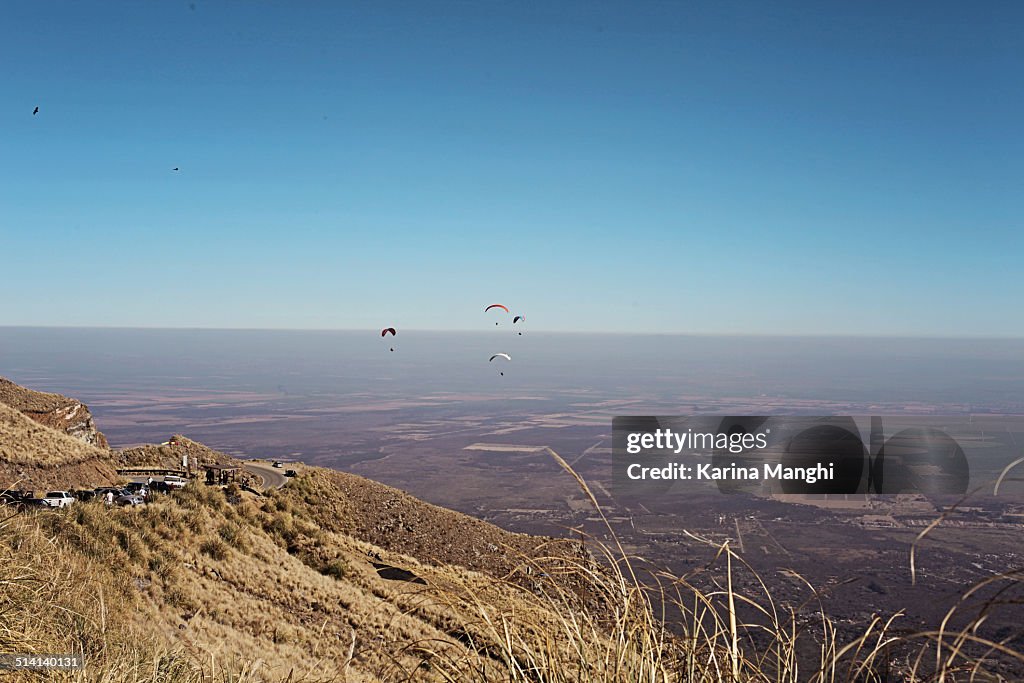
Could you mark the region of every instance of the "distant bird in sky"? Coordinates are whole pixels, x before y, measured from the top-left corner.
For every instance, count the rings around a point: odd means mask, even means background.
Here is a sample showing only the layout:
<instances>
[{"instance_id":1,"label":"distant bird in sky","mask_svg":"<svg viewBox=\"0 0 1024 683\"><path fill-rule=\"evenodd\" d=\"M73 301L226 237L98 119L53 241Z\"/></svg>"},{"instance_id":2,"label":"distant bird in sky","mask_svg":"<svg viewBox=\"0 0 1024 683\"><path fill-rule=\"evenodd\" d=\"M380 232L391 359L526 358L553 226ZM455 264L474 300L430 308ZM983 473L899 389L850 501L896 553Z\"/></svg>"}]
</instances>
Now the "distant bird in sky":
<instances>
[{"instance_id":1,"label":"distant bird in sky","mask_svg":"<svg viewBox=\"0 0 1024 683\"><path fill-rule=\"evenodd\" d=\"M37 105L32 112L33 116L39 113L39 108Z\"/></svg>"},{"instance_id":2,"label":"distant bird in sky","mask_svg":"<svg viewBox=\"0 0 1024 683\"><path fill-rule=\"evenodd\" d=\"M179 167L175 167L171 170L175 172L176 172L180 171Z\"/></svg>"}]
</instances>

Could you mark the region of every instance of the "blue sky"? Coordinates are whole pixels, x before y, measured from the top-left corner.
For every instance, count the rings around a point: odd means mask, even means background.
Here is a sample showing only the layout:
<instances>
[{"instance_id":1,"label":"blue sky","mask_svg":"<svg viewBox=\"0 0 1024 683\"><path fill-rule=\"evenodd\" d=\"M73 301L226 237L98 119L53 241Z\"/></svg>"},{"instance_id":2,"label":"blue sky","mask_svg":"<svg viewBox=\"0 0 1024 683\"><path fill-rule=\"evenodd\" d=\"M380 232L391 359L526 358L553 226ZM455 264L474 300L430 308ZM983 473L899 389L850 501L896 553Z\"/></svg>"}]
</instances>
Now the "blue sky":
<instances>
[{"instance_id":1,"label":"blue sky","mask_svg":"<svg viewBox=\"0 0 1024 683\"><path fill-rule=\"evenodd\" d=\"M6 3L0 23L0 237L6 290L0 325L483 329L485 304L503 302L528 315L532 329L682 333L1024 336L1020 312L1024 158L1024 6L1019 3L743 3L483 2L251 3L189 2Z\"/></svg>"}]
</instances>

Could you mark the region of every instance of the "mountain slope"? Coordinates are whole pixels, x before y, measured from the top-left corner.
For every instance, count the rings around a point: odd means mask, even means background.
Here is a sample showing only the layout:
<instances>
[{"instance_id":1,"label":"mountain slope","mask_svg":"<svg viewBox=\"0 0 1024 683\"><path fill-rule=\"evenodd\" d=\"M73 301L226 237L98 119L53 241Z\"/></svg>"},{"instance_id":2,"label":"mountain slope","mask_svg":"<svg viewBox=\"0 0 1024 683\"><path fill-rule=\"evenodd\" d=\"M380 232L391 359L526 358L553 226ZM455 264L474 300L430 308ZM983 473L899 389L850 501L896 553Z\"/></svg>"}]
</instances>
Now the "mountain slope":
<instances>
[{"instance_id":1,"label":"mountain slope","mask_svg":"<svg viewBox=\"0 0 1024 683\"><path fill-rule=\"evenodd\" d=\"M44 639L49 650L81 652L97 666L114 664L113 653L141 662L168 652L185 668L212 663L236 674L246 671L252 680L328 680L367 681L390 679L445 680L428 662L443 656L448 671L500 672L502 664L476 652L483 645L497 646L480 615L481 602L496 613L514 610L527 624L555 623L557 618L523 587L454 565L429 564L320 526L295 500L305 487L267 499L194 484L138 508L108 508L100 502L79 503L67 512L28 512L0 530L0 579L11 562L30 568L57 613L85 615L79 619L62 617L41 635L32 615L51 611L38 604L8 611L9 629L0 629L0 650L27 646L11 638L12 632ZM17 597L0 581L0 607L17 605ZM81 582L85 576L91 588L83 593L64 581ZM109 624L101 634L97 625L104 618Z\"/></svg>"},{"instance_id":2,"label":"mountain slope","mask_svg":"<svg viewBox=\"0 0 1024 683\"><path fill-rule=\"evenodd\" d=\"M94 487L112 484L118 479L109 451L88 444L61 431L43 425L10 406L0 403L0 489L41 489L59 487Z\"/></svg>"},{"instance_id":3,"label":"mountain slope","mask_svg":"<svg viewBox=\"0 0 1024 683\"><path fill-rule=\"evenodd\" d=\"M180 435L173 435L167 443L158 445L150 444L123 449L116 452L115 457L120 467L160 467L172 469L181 467L183 456L187 456L191 467L197 469L203 466L238 467L242 465L242 461L238 459Z\"/></svg>"},{"instance_id":4,"label":"mountain slope","mask_svg":"<svg viewBox=\"0 0 1024 683\"><path fill-rule=\"evenodd\" d=\"M303 466L299 475L282 488L260 495L194 482L180 492L156 496L144 507L113 508L98 500L77 503L65 511L30 510L0 523L0 652L79 652L91 663L87 680L245 681L406 679L447 680L454 671L497 676L505 666L486 651L499 646L480 610L514 611L532 625L556 620L555 614L538 601L535 591L557 584L540 569L573 552L573 544L508 532L493 525L418 500L401 491L354 475ZM113 466L177 466L186 453L193 465L241 465L237 459L177 435L166 445L147 445L112 453L33 420L20 410L0 402L0 485L39 489L106 485L118 480ZM46 415L67 408L69 399L5 384L5 396L23 409ZM430 662L441 656L447 675L434 672ZM218 667L227 678L210 675L209 666ZM154 670L178 673L153 677Z\"/></svg>"},{"instance_id":5,"label":"mountain slope","mask_svg":"<svg viewBox=\"0 0 1024 683\"><path fill-rule=\"evenodd\" d=\"M76 400L59 394L35 391L17 384L0 376L0 402L17 410L39 423L63 432L90 445L107 449L108 443L105 436L97 430L92 416L87 406Z\"/></svg>"},{"instance_id":6,"label":"mountain slope","mask_svg":"<svg viewBox=\"0 0 1024 683\"><path fill-rule=\"evenodd\" d=\"M398 489L352 474L321 468L303 469L303 475L273 495L291 510L328 531L345 534L379 547L413 557L424 563L457 565L499 577L507 576L519 569L523 558L549 556L571 557L583 554L579 543L514 533L464 514L424 502Z\"/></svg>"},{"instance_id":7,"label":"mountain slope","mask_svg":"<svg viewBox=\"0 0 1024 683\"><path fill-rule=\"evenodd\" d=\"M999 642L984 639L979 628L1000 604L989 591L978 617L942 625L948 652L935 661L933 635L902 632L880 615L854 642L842 642L818 592L809 585L808 609L775 602L727 540L717 547L719 559L680 578L597 542L591 546L603 556L595 562L577 542L522 535L418 500L402 491L346 473L299 465L297 477L262 494L193 482L180 491L154 496L145 506L117 508L94 499L60 511L35 508L0 516L0 652L71 653L85 658L85 670L56 680L104 683L251 683L275 681L479 681L624 683L639 680L675 683L842 681L1020 680L1024 659L1005 633ZM110 453L38 423L0 403L0 477L59 482L113 474ZM976 587L996 590L1011 610L1019 608L1024 576L1011 570ZM198 443L176 438L176 446L199 460L231 458ZM180 453L147 446L128 454L129 459L177 457ZM4 672L8 681L40 681L36 672Z\"/></svg>"}]
</instances>

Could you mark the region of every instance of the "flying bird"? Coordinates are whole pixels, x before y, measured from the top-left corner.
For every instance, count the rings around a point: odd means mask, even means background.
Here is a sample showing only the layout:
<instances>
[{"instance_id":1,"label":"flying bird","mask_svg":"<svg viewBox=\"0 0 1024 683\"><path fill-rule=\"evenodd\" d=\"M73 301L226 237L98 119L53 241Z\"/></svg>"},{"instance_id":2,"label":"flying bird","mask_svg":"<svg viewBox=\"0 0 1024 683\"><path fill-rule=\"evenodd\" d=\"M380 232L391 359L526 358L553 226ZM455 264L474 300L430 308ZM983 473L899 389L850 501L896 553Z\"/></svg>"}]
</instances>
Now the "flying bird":
<instances>
[{"instance_id":1,"label":"flying bird","mask_svg":"<svg viewBox=\"0 0 1024 683\"><path fill-rule=\"evenodd\" d=\"M179 172L180 171L179 167L175 167L171 170L175 172Z\"/></svg>"},{"instance_id":2,"label":"flying bird","mask_svg":"<svg viewBox=\"0 0 1024 683\"><path fill-rule=\"evenodd\" d=\"M37 114L38 114L39 110L39 108L40 107L36 106L33 111L33 116Z\"/></svg>"}]
</instances>

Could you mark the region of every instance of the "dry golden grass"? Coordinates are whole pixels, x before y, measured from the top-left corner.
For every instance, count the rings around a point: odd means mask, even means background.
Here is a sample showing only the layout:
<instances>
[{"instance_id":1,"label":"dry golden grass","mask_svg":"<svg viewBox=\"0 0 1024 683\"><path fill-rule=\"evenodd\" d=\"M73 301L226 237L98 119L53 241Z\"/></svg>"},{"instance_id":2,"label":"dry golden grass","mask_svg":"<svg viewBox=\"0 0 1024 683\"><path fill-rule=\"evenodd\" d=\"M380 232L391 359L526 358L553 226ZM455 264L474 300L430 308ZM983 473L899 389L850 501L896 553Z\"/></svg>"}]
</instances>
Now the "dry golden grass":
<instances>
[{"instance_id":1,"label":"dry golden grass","mask_svg":"<svg viewBox=\"0 0 1024 683\"><path fill-rule=\"evenodd\" d=\"M87 406L73 399L57 394L35 391L16 384L0 376L0 403L16 410L37 422L67 434L87 443L104 449L108 448L108 443L104 435L96 430L92 416Z\"/></svg>"},{"instance_id":2,"label":"dry golden grass","mask_svg":"<svg viewBox=\"0 0 1024 683\"><path fill-rule=\"evenodd\" d=\"M493 591L497 599L514 602L519 589L510 585L488 589L489 579L464 569L431 566L325 529L306 516L295 514L287 500L249 496L232 505L220 489L193 485L178 494L159 497L144 507L111 509L98 502L76 505L64 512L20 513L0 535L11 549L10 564L33 568L36 576L47 576L50 567L79 567L77 578L59 582L63 590L45 589L54 602L37 605L19 603L19 623L28 622L51 609L82 611L80 591L87 576L97 576L108 602L119 601L111 611L109 630L83 632L66 640L37 641L32 651L94 651L100 642L105 652L149 639L143 651L131 650L131 661L152 661L151 652L173 653L194 670L234 662L236 673L244 662L251 680L326 680L375 681L397 666L403 670L418 670L420 680L445 680L428 673L416 647L406 650L406 644L433 641L440 650L465 659L472 651L456 637L461 623L472 617L438 601L424 599L424 585L382 579L373 562L409 569L433 586L454 585ZM15 536L29 534L49 555L29 554Z\"/></svg>"},{"instance_id":3,"label":"dry golden grass","mask_svg":"<svg viewBox=\"0 0 1024 683\"><path fill-rule=\"evenodd\" d=\"M174 435L173 444L161 445L150 444L128 448L116 452L115 456L122 467L163 467L171 469L180 467L183 455L187 455L194 468L204 466L239 467L242 463L238 459L180 435Z\"/></svg>"},{"instance_id":4,"label":"dry golden grass","mask_svg":"<svg viewBox=\"0 0 1024 683\"><path fill-rule=\"evenodd\" d=\"M235 672L228 676L210 676L204 664L193 661L185 652L162 645L147 628L137 626L140 620L123 617L148 610L136 597L127 578L110 565L71 551L61 541L50 536L39 516L22 514L5 518L0 526L0 653L75 654L88 663L87 669L70 672L46 672L46 680L59 680L120 683L143 681L165 681L169 683L196 683L208 681L237 681L241 683L253 680L241 666L228 667ZM43 676L38 672L8 672L3 680L18 681L38 681Z\"/></svg>"},{"instance_id":5,"label":"dry golden grass","mask_svg":"<svg viewBox=\"0 0 1024 683\"><path fill-rule=\"evenodd\" d=\"M89 445L58 430L39 424L13 408L0 403L0 490L10 488L35 489L106 485L118 480L108 451Z\"/></svg>"},{"instance_id":6,"label":"dry golden grass","mask_svg":"<svg viewBox=\"0 0 1024 683\"><path fill-rule=\"evenodd\" d=\"M37 423L18 411L4 404L0 404L0 462L38 466L54 467L77 463L93 459L102 459L109 460L109 453L101 449L89 445L62 432Z\"/></svg>"},{"instance_id":7,"label":"dry golden grass","mask_svg":"<svg viewBox=\"0 0 1024 683\"><path fill-rule=\"evenodd\" d=\"M440 601L472 603L477 618L464 626L475 628L474 650L466 660L432 655L431 666L451 680L496 680L487 663L497 663L501 680L516 681L623 683L627 681L676 682L870 683L888 681L1016 681L1024 670L1024 655L1001 642L981 636L981 626L1000 609L1016 615L1024 601L1024 571L1008 571L964 592L959 604L934 629L908 634L895 630L899 615L879 616L863 626L862 634L843 643L834 620L826 613L815 589L807 583L809 612L777 607L764 581L757 595L747 595L734 588L737 573L753 571L728 544L720 545L715 562L700 572L714 579L715 590L698 589L688 578L650 571L641 580L642 563L623 552L610 525L605 525L614 542L594 545L602 557L561 564L560 570L587 576L603 607L597 611L553 582L533 596L532 612L519 605L501 609L491 597L470 586L437 594ZM578 482L600 515L600 508L584 481L553 451L552 455ZM966 619L954 618L980 595ZM669 630L668 623L679 624L679 630ZM546 568L538 564L533 574Z\"/></svg>"},{"instance_id":8,"label":"dry golden grass","mask_svg":"<svg viewBox=\"0 0 1024 683\"><path fill-rule=\"evenodd\" d=\"M228 500L222 490L195 485L139 508L108 509L99 503L80 504L67 511L21 514L0 524L0 651L73 652L85 655L90 668L65 679L88 681L436 681L627 682L841 682L1001 680L998 667L1007 662L1024 666L1024 656L980 636L979 619L1012 598L1022 576L1010 572L963 596L965 606L977 595L988 595L981 617L959 621L955 615L932 631L907 635L893 629L899 615L883 616L864 626L862 636L844 642L809 584L807 611L778 607L765 586L754 596L736 590L738 574L752 571L728 545L720 546L716 561L701 571L704 590L693 585L694 577L660 574L623 552L616 542L591 545L595 555L567 555L555 544L550 555L504 548L513 561L511 571L486 573L424 561L361 541L346 533L349 522L330 516L360 514L342 494L332 507L322 478L313 470L279 493ZM426 584L384 580L373 563L409 569Z\"/></svg>"},{"instance_id":9,"label":"dry golden grass","mask_svg":"<svg viewBox=\"0 0 1024 683\"><path fill-rule=\"evenodd\" d=\"M56 410L60 408L77 404L74 400L63 395L32 390L17 384L0 376L0 402L21 411L25 411L42 413Z\"/></svg>"},{"instance_id":10,"label":"dry golden grass","mask_svg":"<svg viewBox=\"0 0 1024 683\"><path fill-rule=\"evenodd\" d=\"M330 531L353 537L391 551L414 557L422 563L438 565L457 565L495 576L505 576L525 557L560 553L570 555L577 552L578 543L566 540L559 541L511 532L479 519L421 501L403 491L356 475L320 468L305 468L301 475L280 491L271 492L275 504Z\"/></svg>"}]
</instances>

